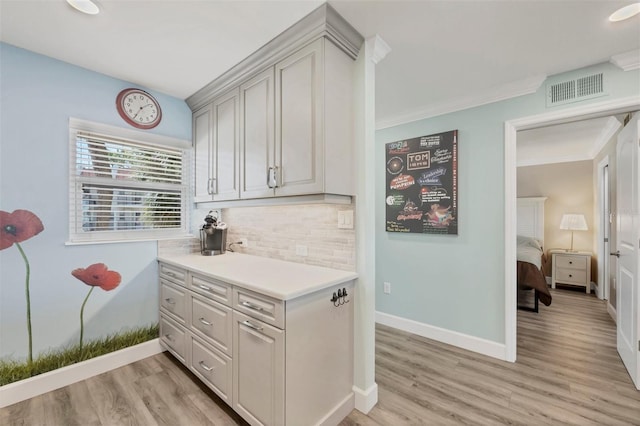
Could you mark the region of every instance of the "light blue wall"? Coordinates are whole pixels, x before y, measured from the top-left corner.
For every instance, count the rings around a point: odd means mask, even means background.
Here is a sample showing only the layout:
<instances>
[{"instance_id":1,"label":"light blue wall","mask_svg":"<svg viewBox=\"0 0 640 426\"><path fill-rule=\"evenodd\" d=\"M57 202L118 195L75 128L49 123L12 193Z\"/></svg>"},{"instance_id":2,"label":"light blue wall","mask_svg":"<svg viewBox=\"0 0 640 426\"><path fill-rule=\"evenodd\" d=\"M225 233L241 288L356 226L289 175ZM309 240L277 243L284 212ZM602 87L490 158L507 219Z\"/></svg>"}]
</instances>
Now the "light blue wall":
<instances>
[{"instance_id":1,"label":"light blue wall","mask_svg":"<svg viewBox=\"0 0 640 426\"><path fill-rule=\"evenodd\" d=\"M79 310L89 287L70 275L73 269L100 262L121 273L123 282L112 292L94 291L85 308L85 341L95 337L157 322L157 289L156 242L71 246L64 246L68 236L68 197L69 141L68 122L71 117L127 128L115 109L115 98L120 90L135 85L2 43L0 47L0 210L11 212L17 209L27 209L39 216L45 227L43 232L22 244L31 264L31 298L33 329L34 355L45 349L76 342L79 329ZM25 266L14 245L0 252L0 356L24 357L27 351L26 306L24 291ZM163 107L163 121L152 132L187 140L191 140L191 112L184 101L151 91Z\"/></svg>"},{"instance_id":2,"label":"light blue wall","mask_svg":"<svg viewBox=\"0 0 640 426\"><path fill-rule=\"evenodd\" d=\"M377 176L376 245L376 310L385 313L504 344L504 228L504 121L574 106L578 104L546 109L544 83L540 90L533 94L377 131L376 136L376 154L380 172ZM453 236L389 233L385 231L385 206L384 143L447 131L459 129L459 236ZM631 96L640 96L640 74L637 70L624 72L610 64L600 65L566 74L567 79L590 72L604 72L608 95L588 102L597 102ZM384 281L392 282L392 292L388 295L383 293Z\"/></svg>"}]
</instances>

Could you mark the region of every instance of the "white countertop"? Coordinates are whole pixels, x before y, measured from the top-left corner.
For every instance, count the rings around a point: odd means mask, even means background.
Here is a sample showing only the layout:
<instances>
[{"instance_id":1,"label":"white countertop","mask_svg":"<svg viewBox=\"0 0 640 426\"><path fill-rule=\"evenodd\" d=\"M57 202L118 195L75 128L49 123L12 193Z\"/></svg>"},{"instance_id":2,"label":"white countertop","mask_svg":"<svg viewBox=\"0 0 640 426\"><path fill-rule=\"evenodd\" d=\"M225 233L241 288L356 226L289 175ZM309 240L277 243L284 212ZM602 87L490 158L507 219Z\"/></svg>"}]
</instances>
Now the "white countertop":
<instances>
[{"instance_id":1,"label":"white countertop","mask_svg":"<svg viewBox=\"0 0 640 426\"><path fill-rule=\"evenodd\" d=\"M222 255L208 256L203 256L198 253L192 254L164 255L157 257L159 261L179 267L185 268L197 273L270 296L282 300L288 300L355 279L358 275L354 272L326 268L262 257L229 252Z\"/></svg>"}]
</instances>

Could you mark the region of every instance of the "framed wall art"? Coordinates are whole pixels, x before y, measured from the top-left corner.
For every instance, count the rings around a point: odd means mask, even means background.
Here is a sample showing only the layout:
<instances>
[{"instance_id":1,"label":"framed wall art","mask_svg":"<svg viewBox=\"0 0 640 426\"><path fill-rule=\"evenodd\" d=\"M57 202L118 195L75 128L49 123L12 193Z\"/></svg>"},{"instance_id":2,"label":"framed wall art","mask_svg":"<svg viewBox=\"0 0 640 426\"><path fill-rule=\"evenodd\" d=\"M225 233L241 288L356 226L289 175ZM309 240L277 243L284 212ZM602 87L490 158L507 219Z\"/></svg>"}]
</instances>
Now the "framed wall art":
<instances>
[{"instance_id":1,"label":"framed wall art","mask_svg":"<svg viewBox=\"0 0 640 426\"><path fill-rule=\"evenodd\" d=\"M458 173L457 169L458 153L458 130L453 130L441 133L392 142L385 145L386 156L385 160L386 176L386 231L393 232L458 235Z\"/></svg>"}]
</instances>

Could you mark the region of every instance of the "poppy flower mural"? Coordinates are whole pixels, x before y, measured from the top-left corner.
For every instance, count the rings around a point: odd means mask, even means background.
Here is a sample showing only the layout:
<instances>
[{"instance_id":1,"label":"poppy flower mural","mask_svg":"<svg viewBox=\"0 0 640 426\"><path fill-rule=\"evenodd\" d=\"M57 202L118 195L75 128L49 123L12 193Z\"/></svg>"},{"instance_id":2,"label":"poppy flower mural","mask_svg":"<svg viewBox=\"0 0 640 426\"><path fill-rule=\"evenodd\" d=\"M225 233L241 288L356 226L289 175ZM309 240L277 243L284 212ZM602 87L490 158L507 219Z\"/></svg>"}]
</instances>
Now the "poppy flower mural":
<instances>
[{"instance_id":1,"label":"poppy flower mural","mask_svg":"<svg viewBox=\"0 0 640 426\"><path fill-rule=\"evenodd\" d=\"M84 312L85 306L89 297L95 288L99 287L106 291L110 291L116 288L121 283L121 275L115 271L110 271L106 265L102 263L98 263L90 265L86 268L82 268L74 269L71 273L74 277L91 287L81 306L80 315L80 327L79 350L79 358L82 359L84 328Z\"/></svg>"},{"instance_id":2,"label":"poppy flower mural","mask_svg":"<svg viewBox=\"0 0 640 426\"><path fill-rule=\"evenodd\" d=\"M27 257L20 243L33 237L44 230L44 226L38 216L27 210L16 210L11 213L4 211L0 211L0 251L15 245L22 257L24 261L26 269L25 288L28 341L28 365L31 366L33 359L33 345L31 315L30 290L29 286L30 282L30 265Z\"/></svg>"}]
</instances>

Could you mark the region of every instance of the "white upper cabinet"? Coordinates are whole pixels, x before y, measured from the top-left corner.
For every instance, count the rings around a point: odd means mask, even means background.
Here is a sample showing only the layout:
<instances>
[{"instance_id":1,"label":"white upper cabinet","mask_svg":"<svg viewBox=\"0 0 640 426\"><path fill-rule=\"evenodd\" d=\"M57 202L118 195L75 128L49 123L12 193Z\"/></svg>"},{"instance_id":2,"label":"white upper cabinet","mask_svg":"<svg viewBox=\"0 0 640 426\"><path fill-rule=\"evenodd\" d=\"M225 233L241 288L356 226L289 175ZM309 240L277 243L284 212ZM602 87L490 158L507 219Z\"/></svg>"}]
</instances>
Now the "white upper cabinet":
<instances>
[{"instance_id":1,"label":"white upper cabinet","mask_svg":"<svg viewBox=\"0 0 640 426\"><path fill-rule=\"evenodd\" d=\"M193 113L193 137L195 165L194 202L212 201L211 188L211 176L212 130L212 108L210 104Z\"/></svg>"},{"instance_id":2,"label":"white upper cabinet","mask_svg":"<svg viewBox=\"0 0 640 426\"><path fill-rule=\"evenodd\" d=\"M260 198L273 196L273 189L267 181L270 170L273 170L275 158L274 133L274 68L270 68L240 86L242 124L241 129L241 152L240 156L241 166L241 198Z\"/></svg>"},{"instance_id":3,"label":"white upper cabinet","mask_svg":"<svg viewBox=\"0 0 640 426\"><path fill-rule=\"evenodd\" d=\"M213 145L212 190L213 200L231 200L238 199L240 186L239 181L239 96L237 89L213 101Z\"/></svg>"},{"instance_id":4,"label":"white upper cabinet","mask_svg":"<svg viewBox=\"0 0 640 426\"><path fill-rule=\"evenodd\" d=\"M215 99L212 103L197 111L193 117L193 132L195 155L195 191L194 202L234 200L239 199L239 141L239 96L237 88Z\"/></svg>"},{"instance_id":5,"label":"white upper cabinet","mask_svg":"<svg viewBox=\"0 0 640 426\"><path fill-rule=\"evenodd\" d=\"M362 37L328 5L324 5L189 98L187 102L194 111L195 181L195 202L314 195L352 196L354 192L353 144L354 140L354 60L363 41Z\"/></svg>"},{"instance_id":6,"label":"white upper cabinet","mask_svg":"<svg viewBox=\"0 0 640 426\"><path fill-rule=\"evenodd\" d=\"M275 194L284 196L320 193L324 192L324 170L323 153L324 149L323 130L323 91L324 87L323 60L323 39L319 39L290 56L275 66L276 84L276 159L275 168L276 183Z\"/></svg>"}]
</instances>

